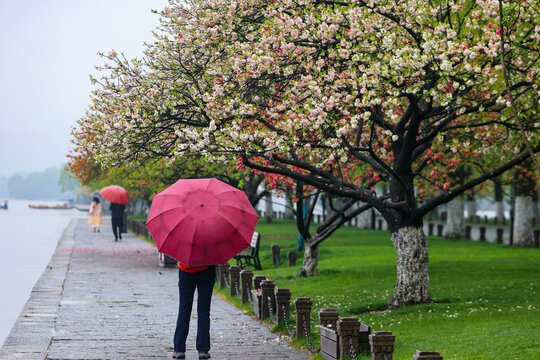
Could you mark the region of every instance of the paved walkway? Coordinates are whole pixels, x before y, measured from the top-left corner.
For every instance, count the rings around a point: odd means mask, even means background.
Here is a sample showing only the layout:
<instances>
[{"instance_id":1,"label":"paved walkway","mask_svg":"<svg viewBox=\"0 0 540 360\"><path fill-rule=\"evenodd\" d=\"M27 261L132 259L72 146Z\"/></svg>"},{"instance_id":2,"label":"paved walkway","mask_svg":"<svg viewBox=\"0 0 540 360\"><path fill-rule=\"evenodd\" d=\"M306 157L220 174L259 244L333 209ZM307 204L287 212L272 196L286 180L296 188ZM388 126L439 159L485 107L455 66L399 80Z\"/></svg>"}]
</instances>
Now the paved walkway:
<instances>
[{"instance_id":1,"label":"paved walkway","mask_svg":"<svg viewBox=\"0 0 540 360\"><path fill-rule=\"evenodd\" d=\"M0 360L26 359L66 360L85 359L170 359L178 304L177 270L157 267L157 253L154 247L131 234L124 234L124 241L114 242L109 220L105 218L101 233L93 233L84 219L74 219L66 229L48 266L36 284L28 301L0 351ZM289 347L286 340L270 333L266 327L214 295L212 304L211 321L212 359L310 359L307 355ZM192 317L190 335L188 340L187 359L196 359L195 340L196 313Z\"/></svg>"}]
</instances>

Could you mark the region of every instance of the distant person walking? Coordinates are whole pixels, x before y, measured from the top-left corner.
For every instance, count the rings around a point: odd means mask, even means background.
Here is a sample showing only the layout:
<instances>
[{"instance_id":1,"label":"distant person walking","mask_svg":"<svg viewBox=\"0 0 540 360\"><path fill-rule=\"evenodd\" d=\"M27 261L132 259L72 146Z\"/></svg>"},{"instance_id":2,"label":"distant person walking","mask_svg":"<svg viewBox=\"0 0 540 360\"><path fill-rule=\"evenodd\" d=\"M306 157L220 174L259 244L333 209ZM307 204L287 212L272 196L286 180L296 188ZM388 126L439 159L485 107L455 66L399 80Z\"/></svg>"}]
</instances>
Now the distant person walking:
<instances>
[{"instance_id":1,"label":"distant person walking","mask_svg":"<svg viewBox=\"0 0 540 360\"><path fill-rule=\"evenodd\" d=\"M94 197L89 209L89 215L88 223L92 227L94 232L100 232L100 227L102 223L102 220L103 206L98 197Z\"/></svg>"},{"instance_id":2,"label":"distant person walking","mask_svg":"<svg viewBox=\"0 0 540 360\"><path fill-rule=\"evenodd\" d=\"M123 226L123 214L126 207L124 204L119 204L112 202L111 203L109 208L111 212L111 217L113 233L115 237L115 241L122 240L122 235L121 237Z\"/></svg>"},{"instance_id":3,"label":"distant person walking","mask_svg":"<svg viewBox=\"0 0 540 360\"><path fill-rule=\"evenodd\" d=\"M180 300L176 328L174 336L174 349L173 358L178 359L185 359L186 341L188 334L195 289L197 289L197 328L196 347L199 353L199 359L209 359L210 341L210 313L211 301L216 273L215 265L209 266L186 267L179 262L179 279L178 283Z\"/></svg>"}]
</instances>

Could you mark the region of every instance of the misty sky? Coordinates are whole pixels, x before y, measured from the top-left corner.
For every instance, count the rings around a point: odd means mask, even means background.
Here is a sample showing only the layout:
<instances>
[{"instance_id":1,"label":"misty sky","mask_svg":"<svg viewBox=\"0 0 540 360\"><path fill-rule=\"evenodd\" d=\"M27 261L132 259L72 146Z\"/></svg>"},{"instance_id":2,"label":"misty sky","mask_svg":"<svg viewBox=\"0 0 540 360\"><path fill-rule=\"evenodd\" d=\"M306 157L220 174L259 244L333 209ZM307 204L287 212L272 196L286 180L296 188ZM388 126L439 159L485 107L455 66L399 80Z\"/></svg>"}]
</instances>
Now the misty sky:
<instances>
[{"instance_id":1,"label":"misty sky","mask_svg":"<svg viewBox=\"0 0 540 360\"><path fill-rule=\"evenodd\" d=\"M158 15L151 13L151 9L161 9L169 3L164 0L0 0L0 176L10 176L18 172L39 171L51 166L59 167L67 161L65 156L70 146L70 132L77 119L81 117L89 103L91 89L89 74L96 74L94 67L105 62L95 54L99 51L106 53L112 49L132 57L140 56L143 49L143 42L152 42L152 32L158 24Z\"/></svg>"}]
</instances>

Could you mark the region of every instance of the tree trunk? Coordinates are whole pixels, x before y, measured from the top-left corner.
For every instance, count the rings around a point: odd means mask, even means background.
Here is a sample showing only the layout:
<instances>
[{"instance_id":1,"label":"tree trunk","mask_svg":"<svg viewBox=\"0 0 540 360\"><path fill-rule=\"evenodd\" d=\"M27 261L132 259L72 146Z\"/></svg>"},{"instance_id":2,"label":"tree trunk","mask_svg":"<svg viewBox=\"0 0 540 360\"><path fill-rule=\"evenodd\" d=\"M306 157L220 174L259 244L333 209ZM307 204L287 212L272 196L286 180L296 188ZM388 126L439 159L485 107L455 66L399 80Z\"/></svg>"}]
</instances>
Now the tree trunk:
<instances>
[{"instance_id":1,"label":"tree trunk","mask_svg":"<svg viewBox=\"0 0 540 360\"><path fill-rule=\"evenodd\" d=\"M477 207L476 206L476 201L473 195L472 197L468 199L467 204L467 211L468 219L471 220L475 220L476 218Z\"/></svg>"},{"instance_id":2,"label":"tree trunk","mask_svg":"<svg viewBox=\"0 0 540 360\"><path fill-rule=\"evenodd\" d=\"M533 220L534 212L532 208L533 204L533 200L518 196L515 199L515 211L513 235L513 245L520 247L534 247L533 226Z\"/></svg>"},{"instance_id":3,"label":"tree trunk","mask_svg":"<svg viewBox=\"0 0 540 360\"><path fill-rule=\"evenodd\" d=\"M414 227L410 226L401 228L396 231L391 233L391 238L397 254L397 281L394 295L387 305L389 309L395 309L403 305L427 303L431 302L431 298L429 290L429 281L428 266L429 258L426 237L422 227Z\"/></svg>"},{"instance_id":4,"label":"tree trunk","mask_svg":"<svg viewBox=\"0 0 540 360\"><path fill-rule=\"evenodd\" d=\"M504 223L505 219L504 211L503 190L501 185L500 182L496 181L494 183L494 194L496 210L496 214L495 218L496 218L498 223Z\"/></svg>"},{"instance_id":5,"label":"tree trunk","mask_svg":"<svg viewBox=\"0 0 540 360\"><path fill-rule=\"evenodd\" d=\"M533 194L532 199L532 203L533 210L532 208L533 216L533 228L535 224L539 223L540 219L540 213L538 199L538 194L536 190Z\"/></svg>"},{"instance_id":6,"label":"tree trunk","mask_svg":"<svg viewBox=\"0 0 540 360\"><path fill-rule=\"evenodd\" d=\"M291 207L295 206L294 205L290 200L288 197L284 200L286 201L284 213L284 219L291 220L293 220L295 217L294 213L291 211Z\"/></svg>"},{"instance_id":7,"label":"tree trunk","mask_svg":"<svg viewBox=\"0 0 540 360\"><path fill-rule=\"evenodd\" d=\"M371 229L372 227L372 211L364 211L356 217L357 222L356 227L359 229ZM360 207L366 204L359 201L358 206Z\"/></svg>"},{"instance_id":8,"label":"tree trunk","mask_svg":"<svg viewBox=\"0 0 540 360\"><path fill-rule=\"evenodd\" d=\"M317 269L319 258L319 251L318 246L313 249L309 246L309 243L305 241L304 243L305 245L304 255L302 267L299 269L298 276L302 276L304 277L318 275L318 267Z\"/></svg>"},{"instance_id":9,"label":"tree trunk","mask_svg":"<svg viewBox=\"0 0 540 360\"><path fill-rule=\"evenodd\" d=\"M503 201L496 201L495 205L496 207L496 218L498 223L504 223L505 219L504 210L504 205Z\"/></svg>"},{"instance_id":10,"label":"tree trunk","mask_svg":"<svg viewBox=\"0 0 540 360\"><path fill-rule=\"evenodd\" d=\"M436 209L437 217L443 221L446 221L447 217L447 204L445 204L438 206Z\"/></svg>"},{"instance_id":11,"label":"tree trunk","mask_svg":"<svg viewBox=\"0 0 540 360\"><path fill-rule=\"evenodd\" d=\"M445 231L444 237L448 239L463 239L465 236L465 230L464 207L464 202L461 200L456 198L448 203L448 212Z\"/></svg>"},{"instance_id":12,"label":"tree trunk","mask_svg":"<svg viewBox=\"0 0 540 360\"><path fill-rule=\"evenodd\" d=\"M266 223L271 223L272 221L273 215L272 196L271 192L266 196L265 201L266 199L265 215Z\"/></svg>"}]
</instances>

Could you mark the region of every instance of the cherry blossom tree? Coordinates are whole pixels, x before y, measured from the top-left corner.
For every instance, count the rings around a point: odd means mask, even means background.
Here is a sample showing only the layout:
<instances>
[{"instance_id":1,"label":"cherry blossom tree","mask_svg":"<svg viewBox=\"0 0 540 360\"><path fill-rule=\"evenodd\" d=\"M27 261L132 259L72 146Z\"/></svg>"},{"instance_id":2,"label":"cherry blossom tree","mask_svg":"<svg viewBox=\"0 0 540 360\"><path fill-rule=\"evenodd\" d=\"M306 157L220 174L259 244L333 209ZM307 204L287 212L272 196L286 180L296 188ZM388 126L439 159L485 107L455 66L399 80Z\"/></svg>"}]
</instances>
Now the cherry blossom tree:
<instances>
[{"instance_id":1,"label":"cherry blossom tree","mask_svg":"<svg viewBox=\"0 0 540 360\"><path fill-rule=\"evenodd\" d=\"M249 0L233 1L196 1L174 2L162 12L162 31L141 60L128 61L111 51L110 73L99 81L102 87L95 92L88 114L80 121L81 134L91 134L77 142L81 150L90 150L99 162L140 161L152 156L180 157L192 152L220 162L235 157L239 168L248 167L259 172L287 178L335 196L362 202L376 209L386 220L397 255L397 285L388 308L430 301L427 240L422 228L424 214L518 165L539 151L538 105L540 16L527 0L503 2L504 7L512 6L512 16L502 16L506 26L501 27L499 1L400 1ZM510 100L529 121L522 124L533 151L525 151ZM455 172L464 165L471 169L471 176L464 180ZM374 191L375 184L388 183L388 193L381 194ZM501 31L505 33L503 57L501 53ZM306 249L316 250L320 243L309 243Z\"/></svg>"}]
</instances>

